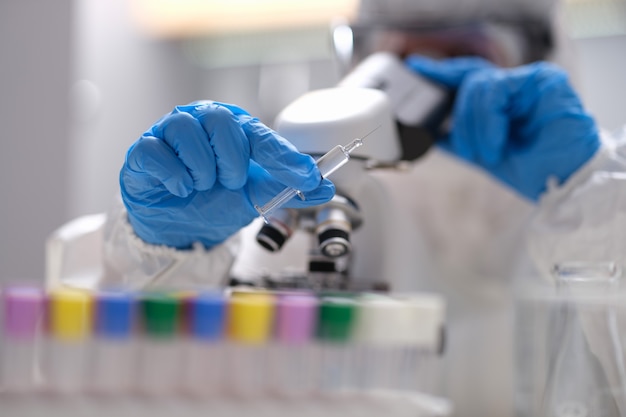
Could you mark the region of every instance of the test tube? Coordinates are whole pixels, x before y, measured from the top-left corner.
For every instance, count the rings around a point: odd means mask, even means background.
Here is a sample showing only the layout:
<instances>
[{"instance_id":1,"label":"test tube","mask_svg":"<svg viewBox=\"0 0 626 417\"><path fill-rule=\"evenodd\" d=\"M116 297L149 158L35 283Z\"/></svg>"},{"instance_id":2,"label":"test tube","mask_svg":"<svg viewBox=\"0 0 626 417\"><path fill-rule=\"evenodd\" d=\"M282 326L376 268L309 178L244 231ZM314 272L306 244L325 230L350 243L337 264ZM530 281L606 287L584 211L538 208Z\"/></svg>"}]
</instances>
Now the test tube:
<instances>
[{"instance_id":1,"label":"test tube","mask_svg":"<svg viewBox=\"0 0 626 417\"><path fill-rule=\"evenodd\" d=\"M2 291L3 313L3 338L0 367L0 389L12 393L22 393L36 391L40 386L40 364L38 350L42 330L45 307L45 294L42 288L35 286L9 286Z\"/></svg>"},{"instance_id":2,"label":"test tube","mask_svg":"<svg viewBox=\"0 0 626 417\"><path fill-rule=\"evenodd\" d=\"M95 326L90 384L92 389L98 394L121 394L131 392L134 388L134 366L136 344L133 335L136 296L132 293L119 291L105 291L98 294L96 299Z\"/></svg>"},{"instance_id":3,"label":"test tube","mask_svg":"<svg viewBox=\"0 0 626 417\"><path fill-rule=\"evenodd\" d=\"M366 390L389 390L398 388L400 375L403 350L407 345L406 340L406 334L414 331L405 327L410 312L402 302L383 295L373 294L359 296L357 317L354 330L354 338L357 351L356 356L358 363L358 374L359 388Z\"/></svg>"},{"instance_id":4,"label":"test tube","mask_svg":"<svg viewBox=\"0 0 626 417\"><path fill-rule=\"evenodd\" d=\"M319 158L316 163L322 178L326 178L336 171L348 162L350 158L350 153L352 152L363 144L362 138L356 138L344 146L338 145ZM300 191L294 188L288 187L278 194L267 203L262 206L255 205L255 208L258 212L267 222L269 213L285 204L297 195L304 199Z\"/></svg>"},{"instance_id":5,"label":"test tube","mask_svg":"<svg viewBox=\"0 0 626 417\"><path fill-rule=\"evenodd\" d=\"M420 295L414 294L393 296L403 304L403 308L406 313L396 320L398 332L404 335L401 361L398 374L397 389L407 391L416 391L438 395L443 392L442 367L443 331L445 311L445 302L438 296L427 294Z\"/></svg>"},{"instance_id":6,"label":"test tube","mask_svg":"<svg viewBox=\"0 0 626 417\"><path fill-rule=\"evenodd\" d=\"M350 344L356 307L354 299L339 297L322 297L318 312L318 320L317 337L320 343L321 359L319 386L322 392L335 392L348 390L354 387L355 382L354 375L353 350Z\"/></svg>"},{"instance_id":7,"label":"test tube","mask_svg":"<svg viewBox=\"0 0 626 417\"><path fill-rule=\"evenodd\" d=\"M247 397L254 397L267 392L269 388L267 379L268 345L271 336L274 313L274 296L267 293L234 293L229 301L228 314L229 318L228 331L230 341L229 346L229 384L232 391L237 395Z\"/></svg>"},{"instance_id":8,"label":"test tube","mask_svg":"<svg viewBox=\"0 0 626 417\"><path fill-rule=\"evenodd\" d=\"M179 390L181 382L181 357L182 351L180 342L177 337L180 323L181 307L181 299L164 293L144 293L139 302L143 331L140 349L138 368L138 390L145 395L154 396L170 395Z\"/></svg>"},{"instance_id":9,"label":"test tube","mask_svg":"<svg viewBox=\"0 0 626 417\"><path fill-rule=\"evenodd\" d=\"M225 364L226 345L224 339L226 319L226 300L224 295L220 293L201 293L189 300L189 338L185 344L184 367L184 384L186 392L195 396L208 397L217 396L223 388L226 371Z\"/></svg>"},{"instance_id":10,"label":"test tube","mask_svg":"<svg viewBox=\"0 0 626 417\"><path fill-rule=\"evenodd\" d=\"M271 362L274 390L280 395L291 397L300 397L312 394L317 388L319 365L319 350L315 340L315 334L317 323L318 300L315 296L303 294L298 295L288 294L279 297L277 303L276 334L276 344L272 347L271 356Z\"/></svg>"},{"instance_id":11,"label":"test tube","mask_svg":"<svg viewBox=\"0 0 626 417\"><path fill-rule=\"evenodd\" d=\"M60 394L71 394L83 391L86 386L92 321L93 301L91 295L85 291L70 289L59 289L49 292L49 334L47 347L46 370L46 383L51 391Z\"/></svg>"}]
</instances>

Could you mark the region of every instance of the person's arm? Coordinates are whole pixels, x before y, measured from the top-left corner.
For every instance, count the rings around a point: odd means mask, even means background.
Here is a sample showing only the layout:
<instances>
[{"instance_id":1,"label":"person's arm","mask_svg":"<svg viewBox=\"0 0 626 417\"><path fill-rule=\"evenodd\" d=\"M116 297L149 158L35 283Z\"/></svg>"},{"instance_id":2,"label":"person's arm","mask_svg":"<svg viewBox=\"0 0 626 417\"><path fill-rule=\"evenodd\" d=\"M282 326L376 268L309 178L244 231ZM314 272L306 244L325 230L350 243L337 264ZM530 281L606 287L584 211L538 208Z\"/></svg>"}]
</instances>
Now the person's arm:
<instances>
[{"instance_id":1,"label":"person's arm","mask_svg":"<svg viewBox=\"0 0 626 417\"><path fill-rule=\"evenodd\" d=\"M130 290L185 290L220 287L227 282L230 269L239 250L239 238L237 234L211 249L206 249L200 244L194 244L190 250L181 250L163 245L152 245L139 238L128 221L128 214L120 199L116 199L112 208L106 213L79 217L61 226L51 234L46 243L46 284L47 288L69 287L93 290L112 288L122 288Z\"/></svg>"},{"instance_id":2,"label":"person's arm","mask_svg":"<svg viewBox=\"0 0 626 417\"><path fill-rule=\"evenodd\" d=\"M600 134L596 124L569 83L567 73L555 65L541 62L510 69L498 68L479 58L460 58L438 61L418 56L407 58L407 65L423 75L456 92L450 133L439 141L440 147L464 160L482 168L494 177L538 206L528 231L529 251L541 275L551 280L554 265L569 262L617 262L622 268L626 265L626 170L622 139Z\"/></svg>"},{"instance_id":3,"label":"person's arm","mask_svg":"<svg viewBox=\"0 0 626 417\"><path fill-rule=\"evenodd\" d=\"M455 95L450 131L438 140L439 147L470 163L480 167L530 201L537 202L547 189L548 180L562 184L594 156L600 147L599 133L595 121L583 106L579 97L570 84L568 75L564 70L550 63L540 62L514 68L499 68L479 58L456 58L438 61L419 56L412 56L407 59L407 65L415 71L453 91Z\"/></svg>"},{"instance_id":4,"label":"person's arm","mask_svg":"<svg viewBox=\"0 0 626 417\"><path fill-rule=\"evenodd\" d=\"M558 323L564 326L580 326L586 340L573 340L571 335L552 344L563 352L570 350L577 356L572 363L561 363L553 358L546 370L546 386L543 400L546 414L572 403L585 405L598 400L598 392L604 392L603 404L607 404L613 393L602 389L623 387L626 382L626 370L618 331L626 318L609 297L616 290L610 285L612 270L606 264L615 263L615 279L626 266L626 149L624 139L600 134L593 119L586 111L563 70L551 64L537 63L513 69L501 69L474 58L435 61L420 57L408 58L407 64L418 72L456 91L451 134L441 139L441 147L463 159L479 166L532 202L536 203L536 209L527 231L529 252L539 275L549 283L544 294L568 292L569 316ZM572 272L584 265L582 274L569 282L557 279L556 267L570 267ZM590 371L598 361L601 365L603 382L598 385ZM616 392L616 407L623 413L626 407L620 392ZM580 278L591 278L594 285L585 284ZM584 378L571 383L571 378L582 374ZM567 372L557 373L555 367L565 367ZM583 298L589 296L595 297L590 305ZM598 278L603 272L606 278L603 284ZM586 349L593 353L594 358L586 354Z\"/></svg>"},{"instance_id":5,"label":"person's arm","mask_svg":"<svg viewBox=\"0 0 626 417\"><path fill-rule=\"evenodd\" d=\"M236 234L220 244L208 249L199 242L193 244L190 249L182 250L166 245L155 245L147 243L137 235L128 220L128 213L121 201L117 201L113 208L108 213L103 232L103 274L98 283L99 288L116 287L131 289L163 289L176 290L220 287L226 284L231 266L239 248L239 240Z\"/></svg>"},{"instance_id":6,"label":"person's arm","mask_svg":"<svg viewBox=\"0 0 626 417\"><path fill-rule=\"evenodd\" d=\"M91 287L159 288L174 289L214 287L224 282L238 248L236 233L258 216L255 205L263 205L287 186L301 190L306 199L292 199L284 206L296 208L320 204L331 199L334 194L334 184L322 178L312 157L298 152L288 141L237 106L207 101L177 107L144 133L128 150L120 175L121 201L109 214L104 229L102 247L92 250L103 250L101 276L92 282Z\"/></svg>"}]
</instances>

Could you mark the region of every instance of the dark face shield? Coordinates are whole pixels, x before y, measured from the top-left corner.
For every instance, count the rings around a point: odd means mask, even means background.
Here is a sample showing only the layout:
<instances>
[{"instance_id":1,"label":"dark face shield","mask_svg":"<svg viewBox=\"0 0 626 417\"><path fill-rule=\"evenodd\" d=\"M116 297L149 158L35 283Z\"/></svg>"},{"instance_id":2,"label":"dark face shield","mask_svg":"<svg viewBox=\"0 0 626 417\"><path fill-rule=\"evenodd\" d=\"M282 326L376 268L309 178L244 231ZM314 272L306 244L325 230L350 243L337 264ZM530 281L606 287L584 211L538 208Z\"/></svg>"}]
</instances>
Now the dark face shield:
<instances>
[{"instance_id":1,"label":"dark face shield","mask_svg":"<svg viewBox=\"0 0 626 417\"><path fill-rule=\"evenodd\" d=\"M553 36L550 23L547 19L528 19L526 20L491 20L448 22L444 24L431 22L417 22L412 24L383 22L371 23L338 24L333 29L333 46L337 59L343 70L347 71L373 53L382 51L391 52L402 58L415 53L438 58L445 58L463 56L480 56L500 66L515 66L547 58L553 47Z\"/></svg>"}]
</instances>

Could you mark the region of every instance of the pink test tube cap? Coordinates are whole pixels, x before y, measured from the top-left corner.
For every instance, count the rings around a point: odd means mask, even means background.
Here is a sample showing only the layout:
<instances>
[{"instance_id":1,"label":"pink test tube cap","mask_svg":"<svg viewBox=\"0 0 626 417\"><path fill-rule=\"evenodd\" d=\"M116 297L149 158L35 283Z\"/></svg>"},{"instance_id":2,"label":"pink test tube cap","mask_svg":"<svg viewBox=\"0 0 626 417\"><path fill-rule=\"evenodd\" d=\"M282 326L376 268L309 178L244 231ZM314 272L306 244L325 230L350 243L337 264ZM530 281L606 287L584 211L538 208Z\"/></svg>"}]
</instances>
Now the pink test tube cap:
<instances>
[{"instance_id":1,"label":"pink test tube cap","mask_svg":"<svg viewBox=\"0 0 626 417\"><path fill-rule=\"evenodd\" d=\"M318 301L315 296L305 295L284 295L279 298L277 305L277 311L276 336L279 342L291 345L298 345L307 343L314 338L317 322L317 313Z\"/></svg>"},{"instance_id":2,"label":"pink test tube cap","mask_svg":"<svg viewBox=\"0 0 626 417\"><path fill-rule=\"evenodd\" d=\"M43 323L43 316L45 312L45 305L46 299L44 290L36 286L28 286L8 286L2 290L4 309L4 334L8 337L21 340L31 340L36 336L37 332L41 330Z\"/></svg>"}]
</instances>

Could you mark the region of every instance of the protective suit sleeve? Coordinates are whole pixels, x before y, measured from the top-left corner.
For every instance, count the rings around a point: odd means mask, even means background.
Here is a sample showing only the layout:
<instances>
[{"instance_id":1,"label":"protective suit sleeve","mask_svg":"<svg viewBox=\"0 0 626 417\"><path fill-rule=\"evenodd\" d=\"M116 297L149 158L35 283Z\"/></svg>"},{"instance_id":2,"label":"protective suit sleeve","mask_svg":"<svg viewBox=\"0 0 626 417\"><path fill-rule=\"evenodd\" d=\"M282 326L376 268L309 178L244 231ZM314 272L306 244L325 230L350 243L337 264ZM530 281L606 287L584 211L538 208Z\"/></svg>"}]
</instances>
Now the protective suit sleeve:
<instances>
[{"instance_id":1,"label":"protective suit sleeve","mask_svg":"<svg viewBox=\"0 0 626 417\"><path fill-rule=\"evenodd\" d=\"M564 295L570 310L570 326L580 326L585 340L577 345L571 335L556 345L561 353L572 351L576 354L576 369L583 363L590 367L590 362L584 362L584 348L588 349L600 365L604 379L598 387L579 380L575 387L584 388L587 396L603 394L606 400L611 399L611 390L616 389L613 399L620 415L626 414L626 402L621 392L626 383L626 367L623 361L621 335L626 319L623 308L623 293L617 280L623 273L626 262L626 129L617 137L602 133L602 146L599 152L561 186L549 185L548 190L541 198L535 215L531 221L528 235L529 251L534 264L549 284L557 286L557 294ZM562 375L556 372L559 362L555 359L551 366L546 407L555 407L570 400L569 381L572 377L571 369ZM557 266L569 267L574 275L568 278L566 273L560 280L555 270ZM575 370L580 374L585 372L587 368ZM584 376L592 382L591 375ZM589 280L579 278L594 278Z\"/></svg>"},{"instance_id":2,"label":"protective suit sleeve","mask_svg":"<svg viewBox=\"0 0 626 417\"><path fill-rule=\"evenodd\" d=\"M200 243L185 251L165 246L150 245L138 237L129 222L127 212L121 201L117 200L110 212L79 217L62 226L50 235L46 243L46 284L48 288L64 286L93 290L108 288L121 288L141 290L187 290L212 288L220 286L228 279L228 275L239 247L240 238L238 234L207 251Z\"/></svg>"},{"instance_id":3,"label":"protective suit sleeve","mask_svg":"<svg viewBox=\"0 0 626 417\"><path fill-rule=\"evenodd\" d=\"M196 289L217 287L225 283L239 246L239 236L235 235L211 249L205 249L201 243L195 243L191 249L181 250L163 245L153 245L145 242L137 236L129 222L126 210L120 201L109 214L104 231L103 253L104 265L104 273L100 283L100 287L120 286L133 289Z\"/></svg>"},{"instance_id":4,"label":"protective suit sleeve","mask_svg":"<svg viewBox=\"0 0 626 417\"><path fill-rule=\"evenodd\" d=\"M602 148L584 165L561 186L548 182L548 191L542 195L535 214L531 221L528 236L529 252L541 275L552 281L552 272L555 265L574 262L583 262L593 264L608 262L614 262L623 269L626 264L626 160L626 143L623 132L617 139L606 133L602 133Z\"/></svg>"}]
</instances>

